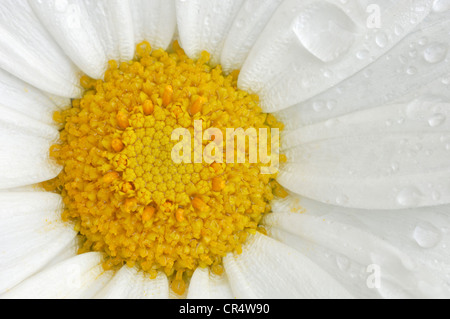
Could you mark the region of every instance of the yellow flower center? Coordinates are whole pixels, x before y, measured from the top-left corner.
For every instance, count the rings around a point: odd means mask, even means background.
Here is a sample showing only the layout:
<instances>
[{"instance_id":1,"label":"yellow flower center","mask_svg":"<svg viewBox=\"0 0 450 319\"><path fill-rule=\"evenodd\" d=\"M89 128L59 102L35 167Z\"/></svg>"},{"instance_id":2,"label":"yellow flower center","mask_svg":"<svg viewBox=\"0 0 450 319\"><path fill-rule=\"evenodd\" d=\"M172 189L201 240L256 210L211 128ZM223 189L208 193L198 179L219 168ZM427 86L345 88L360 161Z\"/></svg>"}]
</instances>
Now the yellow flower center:
<instances>
[{"instance_id":1,"label":"yellow flower center","mask_svg":"<svg viewBox=\"0 0 450 319\"><path fill-rule=\"evenodd\" d=\"M85 76L81 78L81 84L86 90L83 97L72 101L72 108L55 114L54 119L61 124L60 143L51 147L50 153L64 168L57 178L45 184L46 189L61 192L65 206L63 219L73 221L83 240L80 252L97 251L106 253L105 269L123 265L136 266L154 276L161 270L172 279L172 290L183 294L187 281L197 267L210 267L215 274L223 272L222 257L231 252L240 253L248 234L264 230L259 224L263 216L270 211L270 202L274 196L286 196L285 192L274 180L276 174L260 174L262 163L230 163L225 160L177 163L172 159L174 146L180 141L170 138L175 129L186 129L194 135L195 121L201 121L202 129L217 128L226 136L226 128L282 129L282 125L272 115L264 114L258 104L258 97L237 89L237 71L225 77L220 66L208 66L209 54L205 51L198 61L189 59L176 41L170 53L163 50L153 50L146 41L137 46L136 57L133 61L120 63L112 60L103 80L94 80ZM202 152L214 140L217 146L225 146L229 140L221 140L214 135L208 140L200 142ZM249 148L245 147L245 157L249 158Z\"/></svg>"}]
</instances>

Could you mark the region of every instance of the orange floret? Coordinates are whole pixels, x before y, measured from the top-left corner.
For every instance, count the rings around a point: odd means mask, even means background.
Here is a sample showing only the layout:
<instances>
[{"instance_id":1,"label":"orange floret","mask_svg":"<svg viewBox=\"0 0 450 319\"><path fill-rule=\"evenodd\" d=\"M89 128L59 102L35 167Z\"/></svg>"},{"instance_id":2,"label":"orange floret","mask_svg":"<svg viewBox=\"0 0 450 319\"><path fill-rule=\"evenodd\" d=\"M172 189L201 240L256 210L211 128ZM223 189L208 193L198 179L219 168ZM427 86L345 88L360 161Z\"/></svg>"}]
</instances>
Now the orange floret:
<instances>
[{"instance_id":1,"label":"orange floret","mask_svg":"<svg viewBox=\"0 0 450 319\"><path fill-rule=\"evenodd\" d=\"M117 139L113 139L111 143L111 146L115 152L119 152L123 150L124 146L123 142L119 139L115 138Z\"/></svg>"},{"instance_id":2,"label":"orange floret","mask_svg":"<svg viewBox=\"0 0 450 319\"><path fill-rule=\"evenodd\" d=\"M149 115L153 114L154 108L153 102L150 100L145 100L144 104L143 105L143 111L145 115Z\"/></svg>"}]
</instances>

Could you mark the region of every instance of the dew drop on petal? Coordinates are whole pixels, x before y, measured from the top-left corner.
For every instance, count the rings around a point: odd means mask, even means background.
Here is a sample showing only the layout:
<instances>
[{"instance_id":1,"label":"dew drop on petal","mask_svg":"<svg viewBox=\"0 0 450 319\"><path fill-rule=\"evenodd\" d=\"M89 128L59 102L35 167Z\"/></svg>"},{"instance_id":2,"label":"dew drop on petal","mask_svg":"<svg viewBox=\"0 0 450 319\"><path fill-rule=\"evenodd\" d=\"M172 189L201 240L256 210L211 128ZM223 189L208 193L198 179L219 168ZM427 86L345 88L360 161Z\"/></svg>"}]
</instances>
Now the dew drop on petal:
<instances>
[{"instance_id":1,"label":"dew drop on petal","mask_svg":"<svg viewBox=\"0 0 450 319\"><path fill-rule=\"evenodd\" d=\"M445 85L449 85L450 83L450 75L448 75L443 77L442 76L441 83Z\"/></svg>"},{"instance_id":2,"label":"dew drop on petal","mask_svg":"<svg viewBox=\"0 0 450 319\"><path fill-rule=\"evenodd\" d=\"M348 203L349 199L346 195L339 195L336 199L336 204L340 205L344 205Z\"/></svg>"},{"instance_id":3,"label":"dew drop on petal","mask_svg":"<svg viewBox=\"0 0 450 319\"><path fill-rule=\"evenodd\" d=\"M343 271L347 271L350 267L350 260L345 256L344 256L341 255L336 257L336 262L338 266L339 269Z\"/></svg>"},{"instance_id":4,"label":"dew drop on petal","mask_svg":"<svg viewBox=\"0 0 450 319\"><path fill-rule=\"evenodd\" d=\"M381 48L382 48L386 47L389 41L388 38L385 33L381 32L379 32L375 37L375 41L377 45Z\"/></svg>"},{"instance_id":5,"label":"dew drop on petal","mask_svg":"<svg viewBox=\"0 0 450 319\"><path fill-rule=\"evenodd\" d=\"M332 100L328 101L326 105L327 105L327 109L329 110L333 110L336 107L337 103L335 100Z\"/></svg>"},{"instance_id":6,"label":"dew drop on petal","mask_svg":"<svg viewBox=\"0 0 450 319\"><path fill-rule=\"evenodd\" d=\"M391 169L392 173L396 173L398 172L400 168L400 164L397 162L392 162L391 165Z\"/></svg>"},{"instance_id":7,"label":"dew drop on petal","mask_svg":"<svg viewBox=\"0 0 450 319\"><path fill-rule=\"evenodd\" d=\"M315 112L320 112L324 110L325 106L325 102L321 101L317 101L313 103L313 108Z\"/></svg>"},{"instance_id":8,"label":"dew drop on petal","mask_svg":"<svg viewBox=\"0 0 450 319\"><path fill-rule=\"evenodd\" d=\"M398 36L399 36L404 33L404 30L402 26L398 24L397 23L394 27L394 33Z\"/></svg>"},{"instance_id":9,"label":"dew drop on petal","mask_svg":"<svg viewBox=\"0 0 450 319\"><path fill-rule=\"evenodd\" d=\"M368 58L370 53L369 52L368 50L361 50L356 53L356 57L361 60L364 60Z\"/></svg>"},{"instance_id":10,"label":"dew drop on petal","mask_svg":"<svg viewBox=\"0 0 450 319\"><path fill-rule=\"evenodd\" d=\"M408 69L407 67L406 73L409 75L413 75L417 74L418 71L417 68L413 67L409 67Z\"/></svg>"},{"instance_id":11,"label":"dew drop on petal","mask_svg":"<svg viewBox=\"0 0 450 319\"><path fill-rule=\"evenodd\" d=\"M61 12L62 13L66 11L69 5L67 0L58 0L56 1L55 1L54 5L57 12Z\"/></svg>"},{"instance_id":12,"label":"dew drop on petal","mask_svg":"<svg viewBox=\"0 0 450 319\"><path fill-rule=\"evenodd\" d=\"M357 32L357 27L353 21L337 6L324 2L319 2L309 6L302 11L294 22L292 28L298 39L305 48L314 56L323 62L330 62L335 60L340 57L348 51L355 41L355 37Z\"/></svg>"},{"instance_id":13,"label":"dew drop on petal","mask_svg":"<svg viewBox=\"0 0 450 319\"><path fill-rule=\"evenodd\" d=\"M406 187L399 191L396 197L396 200L399 205L405 207L414 207L419 205L420 203L422 195L420 191L415 187Z\"/></svg>"},{"instance_id":14,"label":"dew drop on petal","mask_svg":"<svg viewBox=\"0 0 450 319\"><path fill-rule=\"evenodd\" d=\"M440 13L450 10L450 1L446 0L435 0L432 7L432 11Z\"/></svg>"},{"instance_id":15,"label":"dew drop on petal","mask_svg":"<svg viewBox=\"0 0 450 319\"><path fill-rule=\"evenodd\" d=\"M443 114L438 113L440 114L435 114L428 119L429 126L432 127L437 127L442 125L446 120L446 116Z\"/></svg>"},{"instance_id":16,"label":"dew drop on petal","mask_svg":"<svg viewBox=\"0 0 450 319\"><path fill-rule=\"evenodd\" d=\"M441 196L441 194L437 191L433 191L432 196L433 200L437 201L440 200Z\"/></svg>"},{"instance_id":17,"label":"dew drop on petal","mask_svg":"<svg viewBox=\"0 0 450 319\"><path fill-rule=\"evenodd\" d=\"M428 43L428 39L427 37L423 37L419 39L419 42L418 40L419 45L423 46L427 44Z\"/></svg>"},{"instance_id":18,"label":"dew drop on petal","mask_svg":"<svg viewBox=\"0 0 450 319\"><path fill-rule=\"evenodd\" d=\"M440 242L441 238L441 232L434 226L428 222L420 222L415 228L413 232L413 237L416 242L420 247L425 248L431 248L436 246Z\"/></svg>"},{"instance_id":19,"label":"dew drop on petal","mask_svg":"<svg viewBox=\"0 0 450 319\"><path fill-rule=\"evenodd\" d=\"M436 43L431 43L424 51L424 58L426 62L433 64L438 63L445 59L446 55L447 55L448 49L447 45L442 43L438 43L434 42Z\"/></svg>"}]
</instances>

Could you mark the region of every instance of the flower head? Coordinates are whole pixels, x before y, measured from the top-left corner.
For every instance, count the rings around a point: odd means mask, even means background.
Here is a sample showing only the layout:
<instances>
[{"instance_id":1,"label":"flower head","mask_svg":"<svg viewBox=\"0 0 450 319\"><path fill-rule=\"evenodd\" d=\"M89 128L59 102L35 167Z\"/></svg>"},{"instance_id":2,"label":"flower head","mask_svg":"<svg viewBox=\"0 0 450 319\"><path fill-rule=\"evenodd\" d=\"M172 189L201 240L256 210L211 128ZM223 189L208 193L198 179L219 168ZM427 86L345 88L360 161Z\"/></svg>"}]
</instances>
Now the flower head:
<instances>
[{"instance_id":1,"label":"flower head","mask_svg":"<svg viewBox=\"0 0 450 319\"><path fill-rule=\"evenodd\" d=\"M0 92L0 134L2 138L0 164L0 254L0 293L2 297L165 298L176 292L190 298L308 298L449 297L450 262L448 248L450 190L449 53L450 7L445 0L395 1L345 1L247 0L59 1L7 0L0 2ZM214 163L197 166L167 164L171 130L180 126L195 134L193 119L200 119L218 124L249 124L259 128L283 125L279 173L265 179L244 164ZM220 261L202 253L187 281L182 271L190 267L189 261L173 271L170 256L191 256L187 245L175 255L169 243L182 241L176 233L166 235L160 246L148 251L136 246L140 239L154 242L158 236L156 219L166 214L164 225L182 226L211 246L194 246L201 251L222 245L209 230L231 231L232 227L252 228L227 252ZM217 97L203 88L193 92L182 88L186 80L202 81L174 71L176 56L186 53L182 66L207 69ZM104 251L127 260L124 267L105 270ZM128 256L156 255L157 263L134 265ZM63 222L60 214L72 215L71 206L83 212L74 224ZM88 233L88 251L77 255L80 245L76 236ZM251 108L242 107L220 100L231 95ZM213 220L201 217L212 212L228 212ZM132 216L123 224L110 216ZM146 73L145 63L154 65L155 73ZM36 187L44 182L57 193ZM207 117L211 112L220 112L221 118ZM97 237L106 228L110 237ZM217 131L209 141L220 141ZM113 97L120 86L120 100ZM225 193L238 194L224 200ZM148 228L147 237L138 237ZM260 107L253 103L257 94Z\"/></svg>"}]
</instances>

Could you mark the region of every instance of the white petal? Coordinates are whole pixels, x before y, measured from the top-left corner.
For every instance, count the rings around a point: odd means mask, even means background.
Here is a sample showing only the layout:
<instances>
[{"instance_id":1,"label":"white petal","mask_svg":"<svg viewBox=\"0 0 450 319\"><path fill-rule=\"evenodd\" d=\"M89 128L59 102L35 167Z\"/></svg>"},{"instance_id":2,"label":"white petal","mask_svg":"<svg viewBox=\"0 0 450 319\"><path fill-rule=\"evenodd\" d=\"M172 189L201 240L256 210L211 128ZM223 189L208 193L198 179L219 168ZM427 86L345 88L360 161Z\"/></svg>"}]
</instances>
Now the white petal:
<instances>
[{"instance_id":1,"label":"white petal","mask_svg":"<svg viewBox=\"0 0 450 319\"><path fill-rule=\"evenodd\" d=\"M0 72L0 108L5 109L6 108L43 123L47 124L54 125L53 113L60 108L48 98L44 93L9 74L1 69Z\"/></svg>"},{"instance_id":2,"label":"white petal","mask_svg":"<svg viewBox=\"0 0 450 319\"><path fill-rule=\"evenodd\" d=\"M44 270L29 278L3 295L2 297L8 299L60 299L65 298L70 299L87 298L93 298L98 291L104 287L113 275L113 271L104 271L102 266L103 258L101 253L87 253L75 256Z\"/></svg>"},{"instance_id":3,"label":"white petal","mask_svg":"<svg viewBox=\"0 0 450 319\"><path fill-rule=\"evenodd\" d=\"M17 192L21 193L36 192L41 192L43 191L42 186L40 183L35 183L37 184L31 184L23 186L16 187L10 188L6 188L1 190L2 193L11 192L15 193Z\"/></svg>"},{"instance_id":4,"label":"white petal","mask_svg":"<svg viewBox=\"0 0 450 319\"><path fill-rule=\"evenodd\" d=\"M81 93L78 76L80 72L66 56L41 24L31 9L26 0L6 0L0 2L0 67L21 79L42 90L58 95L68 97L78 97Z\"/></svg>"},{"instance_id":5,"label":"white petal","mask_svg":"<svg viewBox=\"0 0 450 319\"><path fill-rule=\"evenodd\" d=\"M251 237L240 255L229 254L224 260L225 269L234 295L238 298L268 298L272 299L281 298L349 298L353 297L339 283L310 260L295 250L269 237L257 234Z\"/></svg>"},{"instance_id":6,"label":"white petal","mask_svg":"<svg viewBox=\"0 0 450 319\"><path fill-rule=\"evenodd\" d=\"M448 279L450 259L446 249L450 240L448 234L450 223L449 206L411 210L389 211L368 211L336 207L292 196L282 201L272 203L274 213L265 217L264 224L268 227L270 235L301 252L334 277L352 293L360 298L427 297L435 298L440 297L448 298L450 292Z\"/></svg>"},{"instance_id":7,"label":"white petal","mask_svg":"<svg viewBox=\"0 0 450 319\"><path fill-rule=\"evenodd\" d=\"M7 108L0 108L0 189L18 187L41 182L54 178L59 174L61 167L49 159L49 150L51 145L57 141L58 135L58 131L52 126L39 122Z\"/></svg>"},{"instance_id":8,"label":"white petal","mask_svg":"<svg viewBox=\"0 0 450 319\"><path fill-rule=\"evenodd\" d=\"M135 269L123 266L114 276L111 280L100 292L95 295L95 298L100 299L168 299L169 295L169 287L168 280L165 274L159 273L155 279L150 279L149 275Z\"/></svg>"},{"instance_id":9,"label":"white petal","mask_svg":"<svg viewBox=\"0 0 450 319\"><path fill-rule=\"evenodd\" d=\"M189 57L198 59L202 51L207 50L211 55L211 63L215 64L219 62L221 52L226 36L235 16L244 0L192 0L190 1L176 0L177 20L181 46Z\"/></svg>"},{"instance_id":10,"label":"white petal","mask_svg":"<svg viewBox=\"0 0 450 319\"><path fill-rule=\"evenodd\" d=\"M450 9L450 2L447 0L435 0L433 4L433 11L436 12L442 12L449 11Z\"/></svg>"},{"instance_id":11,"label":"white petal","mask_svg":"<svg viewBox=\"0 0 450 319\"><path fill-rule=\"evenodd\" d=\"M66 109L71 107L71 100L72 99L63 97L56 95L50 94L46 94L46 95L55 105L57 107L60 109Z\"/></svg>"},{"instance_id":12,"label":"white petal","mask_svg":"<svg viewBox=\"0 0 450 319\"><path fill-rule=\"evenodd\" d=\"M149 42L153 48L158 48L167 49L173 40L176 29L176 21L175 0L154 0L150 1L144 0L132 0L131 5L135 34L135 42L139 43L145 40Z\"/></svg>"},{"instance_id":13,"label":"white petal","mask_svg":"<svg viewBox=\"0 0 450 319\"><path fill-rule=\"evenodd\" d=\"M233 296L230 285L226 276L226 273L220 276L212 274L209 269L197 268L194 273L190 281L188 290L187 299L232 299Z\"/></svg>"},{"instance_id":14,"label":"white petal","mask_svg":"<svg viewBox=\"0 0 450 319\"><path fill-rule=\"evenodd\" d=\"M97 79L102 78L107 66L108 59L117 58L130 59L134 51L134 38L130 10L127 2L119 1L80 1L72 0L62 1L52 0L39 2L30 0L30 4L42 23L64 51L81 70L91 77Z\"/></svg>"},{"instance_id":15,"label":"white petal","mask_svg":"<svg viewBox=\"0 0 450 319\"><path fill-rule=\"evenodd\" d=\"M108 60L113 60L126 61L131 60L134 56L135 47L134 38L133 19L131 13L130 4L128 0L85 0L87 10L95 30L99 35L99 39L105 51Z\"/></svg>"},{"instance_id":16,"label":"white petal","mask_svg":"<svg viewBox=\"0 0 450 319\"><path fill-rule=\"evenodd\" d=\"M220 62L225 72L242 69L241 68L247 56L258 37L272 16L275 10L280 4L282 0L245 0L245 1L236 16L227 35L222 52Z\"/></svg>"},{"instance_id":17,"label":"white petal","mask_svg":"<svg viewBox=\"0 0 450 319\"><path fill-rule=\"evenodd\" d=\"M336 86L329 89L306 101L277 113L276 116L290 129L327 120L342 115L364 109L390 104L399 99L406 100L425 94L431 94L450 98L450 93L448 89L450 69L450 40L447 35L450 31L450 11L439 15L433 14L428 16L418 29L403 39L383 57L375 61L353 76L343 81ZM370 59L369 53L365 58Z\"/></svg>"},{"instance_id":18,"label":"white petal","mask_svg":"<svg viewBox=\"0 0 450 319\"><path fill-rule=\"evenodd\" d=\"M449 133L450 129L450 109L450 98L442 97L438 95L424 95L402 103L380 106L352 113L325 121L291 130L282 133L282 149L287 150L296 146L330 139L351 137L355 135L379 135L383 134L391 136L399 134L420 132L442 134Z\"/></svg>"},{"instance_id":19,"label":"white petal","mask_svg":"<svg viewBox=\"0 0 450 319\"><path fill-rule=\"evenodd\" d=\"M412 1L373 1L369 4L365 1L332 1L334 2L312 0L299 2L295 0L287 0L280 6L252 49L240 73L239 87L259 94L265 111L271 112L283 109L307 99L335 85L344 79L354 74L388 51L429 14L433 0ZM372 9L382 19L382 23L373 28L366 9ZM368 52L373 59L357 59L364 52Z\"/></svg>"},{"instance_id":20,"label":"white petal","mask_svg":"<svg viewBox=\"0 0 450 319\"><path fill-rule=\"evenodd\" d=\"M60 217L62 206L62 201L59 195L46 192L17 192L13 193L0 193L0 295L23 280L39 271L64 251L68 250L74 253L74 247L76 234L72 225L63 223Z\"/></svg>"},{"instance_id":21,"label":"white petal","mask_svg":"<svg viewBox=\"0 0 450 319\"><path fill-rule=\"evenodd\" d=\"M359 208L382 209L394 209L446 204L450 202L450 120L449 101L424 97L409 103L375 108L351 114L289 132L283 138L288 149L284 151L288 158L288 163L280 169L278 180L282 185L294 192L325 203Z\"/></svg>"}]
</instances>

